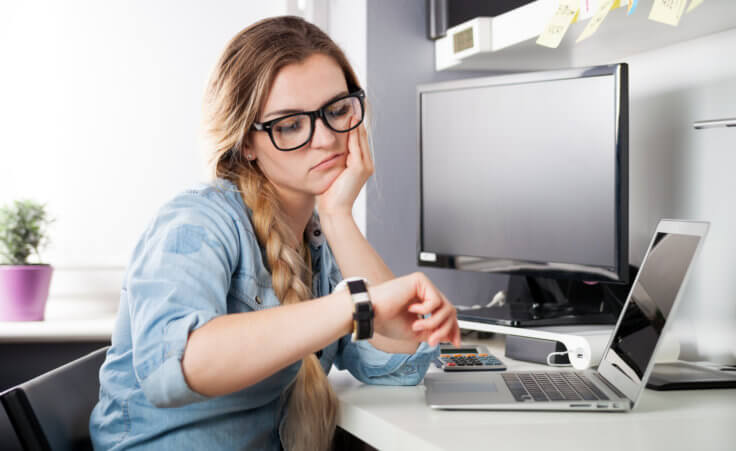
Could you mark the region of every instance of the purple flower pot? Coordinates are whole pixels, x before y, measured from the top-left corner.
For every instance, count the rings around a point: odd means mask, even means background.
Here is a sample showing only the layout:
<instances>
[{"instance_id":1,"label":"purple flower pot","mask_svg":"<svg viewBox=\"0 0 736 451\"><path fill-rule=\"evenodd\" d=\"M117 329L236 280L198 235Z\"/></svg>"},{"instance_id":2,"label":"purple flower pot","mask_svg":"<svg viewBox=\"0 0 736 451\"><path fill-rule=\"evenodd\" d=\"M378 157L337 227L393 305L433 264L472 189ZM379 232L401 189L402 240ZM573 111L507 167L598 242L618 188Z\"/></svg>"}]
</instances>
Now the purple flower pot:
<instances>
[{"instance_id":1,"label":"purple flower pot","mask_svg":"<svg viewBox=\"0 0 736 451\"><path fill-rule=\"evenodd\" d=\"M0 265L0 321L40 321L44 319L45 308L48 296L53 268L49 265L25 265L21 266L9 265Z\"/></svg>"}]
</instances>

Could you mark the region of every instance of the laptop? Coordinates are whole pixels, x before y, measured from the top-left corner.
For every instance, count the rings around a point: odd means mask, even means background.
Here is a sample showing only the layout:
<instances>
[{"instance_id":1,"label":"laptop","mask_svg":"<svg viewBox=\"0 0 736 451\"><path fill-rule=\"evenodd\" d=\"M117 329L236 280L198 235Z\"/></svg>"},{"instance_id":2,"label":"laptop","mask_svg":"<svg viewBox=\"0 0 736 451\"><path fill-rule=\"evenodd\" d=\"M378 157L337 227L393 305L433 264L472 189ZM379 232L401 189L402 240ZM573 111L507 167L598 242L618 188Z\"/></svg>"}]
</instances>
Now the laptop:
<instances>
[{"instance_id":1,"label":"laptop","mask_svg":"<svg viewBox=\"0 0 736 451\"><path fill-rule=\"evenodd\" d=\"M709 226L706 222L663 220L659 222L641 266L598 367L582 371L510 371L502 373L460 374L441 372L426 374L424 381L427 405L437 409L486 410L572 410L595 411L628 411L635 407L654 365L654 359L661 336L666 332L667 320L676 308L693 260L702 245Z\"/></svg>"}]
</instances>

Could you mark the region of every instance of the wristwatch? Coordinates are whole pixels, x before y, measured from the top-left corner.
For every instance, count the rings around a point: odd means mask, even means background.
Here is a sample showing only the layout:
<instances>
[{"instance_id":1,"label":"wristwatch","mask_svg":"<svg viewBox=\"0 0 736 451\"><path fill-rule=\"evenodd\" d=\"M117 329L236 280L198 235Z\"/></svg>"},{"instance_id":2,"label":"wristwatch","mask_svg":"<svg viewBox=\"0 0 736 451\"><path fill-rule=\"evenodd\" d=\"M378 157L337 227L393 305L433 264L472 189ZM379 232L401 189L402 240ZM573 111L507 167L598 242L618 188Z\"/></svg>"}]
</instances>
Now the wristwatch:
<instances>
[{"instance_id":1,"label":"wristwatch","mask_svg":"<svg viewBox=\"0 0 736 451\"><path fill-rule=\"evenodd\" d=\"M373 334L373 323L374 313L371 300L366 286L367 280L361 277L352 277L343 280L336 286L334 291L342 290L346 285L350 293L354 305L353 316L353 326L352 341L364 340L372 338Z\"/></svg>"}]
</instances>

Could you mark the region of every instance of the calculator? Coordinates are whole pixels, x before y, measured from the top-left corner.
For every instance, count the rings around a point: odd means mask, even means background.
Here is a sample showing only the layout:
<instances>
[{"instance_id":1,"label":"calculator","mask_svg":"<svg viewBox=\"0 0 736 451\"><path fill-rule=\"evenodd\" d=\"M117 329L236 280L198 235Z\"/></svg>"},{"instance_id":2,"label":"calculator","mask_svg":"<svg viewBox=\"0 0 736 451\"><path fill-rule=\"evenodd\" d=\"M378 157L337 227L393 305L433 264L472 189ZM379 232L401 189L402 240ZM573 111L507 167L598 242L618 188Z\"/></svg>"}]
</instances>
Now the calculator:
<instances>
[{"instance_id":1,"label":"calculator","mask_svg":"<svg viewBox=\"0 0 736 451\"><path fill-rule=\"evenodd\" d=\"M501 371L507 368L501 361L488 351L488 347L481 345L470 345L458 347L451 345L440 344L440 354L439 359L435 361L436 366L441 368L445 371Z\"/></svg>"}]
</instances>

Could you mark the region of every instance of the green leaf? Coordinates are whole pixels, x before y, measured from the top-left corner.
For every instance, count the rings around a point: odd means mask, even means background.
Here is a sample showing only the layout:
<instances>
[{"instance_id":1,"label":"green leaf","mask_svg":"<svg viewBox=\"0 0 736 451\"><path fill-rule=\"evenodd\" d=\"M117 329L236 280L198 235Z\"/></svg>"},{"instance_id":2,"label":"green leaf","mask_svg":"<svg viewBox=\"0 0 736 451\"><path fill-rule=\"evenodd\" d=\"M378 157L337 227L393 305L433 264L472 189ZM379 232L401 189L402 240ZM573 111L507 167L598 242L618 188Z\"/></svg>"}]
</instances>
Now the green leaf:
<instances>
[{"instance_id":1,"label":"green leaf","mask_svg":"<svg viewBox=\"0 0 736 451\"><path fill-rule=\"evenodd\" d=\"M18 201L0 208L0 255L8 264L21 265L27 264L28 257L34 252L39 256L39 249L48 242L47 228L54 221L49 218L45 210L45 205L29 200Z\"/></svg>"}]
</instances>

